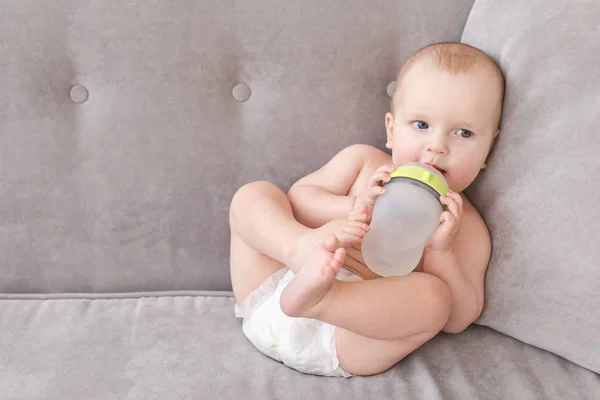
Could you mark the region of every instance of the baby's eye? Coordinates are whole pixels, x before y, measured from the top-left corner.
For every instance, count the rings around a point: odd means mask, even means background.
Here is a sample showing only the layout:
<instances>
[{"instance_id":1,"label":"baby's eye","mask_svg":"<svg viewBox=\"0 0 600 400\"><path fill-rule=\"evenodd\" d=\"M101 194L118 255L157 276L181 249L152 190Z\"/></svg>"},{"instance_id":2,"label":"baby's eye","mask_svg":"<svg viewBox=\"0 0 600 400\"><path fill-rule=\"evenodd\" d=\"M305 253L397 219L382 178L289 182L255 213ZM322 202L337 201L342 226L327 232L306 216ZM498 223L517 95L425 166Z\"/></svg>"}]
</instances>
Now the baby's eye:
<instances>
[{"instance_id":1,"label":"baby's eye","mask_svg":"<svg viewBox=\"0 0 600 400\"><path fill-rule=\"evenodd\" d=\"M464 138L468 138L472 136L474 134L470 131L465 129L460 129L456 131L457 134Z\"/></svg>"},{"instance_id":2,"label":"baby's eye","mask_svg":"<svg viewBox=\"0 0 600 400\"><path fill-rule=\"evenodd\" d=\"M411 125L416 129L422 129L420 130L428 129L429 127L427 123L423 121L415 121L414 123L413 121Z\"/></svg>"}]
</instances>

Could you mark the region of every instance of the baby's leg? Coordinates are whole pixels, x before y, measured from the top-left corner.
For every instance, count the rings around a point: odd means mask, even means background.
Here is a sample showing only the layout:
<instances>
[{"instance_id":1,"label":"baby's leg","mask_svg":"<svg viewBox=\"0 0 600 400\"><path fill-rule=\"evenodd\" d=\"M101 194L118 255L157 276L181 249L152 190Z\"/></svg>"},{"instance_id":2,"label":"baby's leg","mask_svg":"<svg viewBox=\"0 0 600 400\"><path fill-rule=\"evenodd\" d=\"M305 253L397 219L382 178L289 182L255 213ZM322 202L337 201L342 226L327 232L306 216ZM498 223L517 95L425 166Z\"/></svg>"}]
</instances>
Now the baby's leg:
<instances>
[{"instance_id":1,"label":"baby's leg","mask_svg":"<svg viewBox=\"0 0 600 400\"><path fill-rule=\"evenodd\" d=\"M323 247L315 249L316 255L311 257L287 286L281 296L281 306L284 313L293 316L315 318L337 327L337 348L341 366L351 374L366 375L381 372L389 368L439 332L447 321L450 309L450 297L448 289L442 281L432 275L414 272L404 277L390 277L358 282L346 282L335 280L329 270L338 264L338 245L333 237L325 242ZM328 257L318 253L328 252Z\"/></svg>"},{"instance_id":2,"label":"baby's leg","mask_svg":"<svg viewBox=\"0 0 600 400\"><path fill-rule=\"evenodd\" d=\"M428 330L424 331L420 334L414 335L403 339L393 340L379 340L366 337L345 329L336 327L336 349L340 367L349 373L354 375L365 376L377 374L386 371L392 367L432 338L439 332L441 328L437 329L435 324Z\"/></svg>"},{"instance_id":3,"label":"baby's leg","mask_svg":"<svg viewBox=\"0 0 600 400\"><path fill-rule=\"evenodd\" d=\"M296 221L286 194L275 185L268 182L253 182L239 189L232 200L230 211L231 242L230 247L230 268L233 289L236 300L239 304L268 277L285 266L296 272L315 246L322 243L328 232L334 232L343 245L352 245L358 243L368 228L366 224L356 221L334 221L318 229L310 229Z\"/></svg>"},{"instance_id":4,"label":"baby's leg","mask_svg":"<svg viewBox=\"0 0 600 400\"><path fill-rule=\"evenodd\" d=\"M334 279L335 274L330 273L331 267L330 262L339 246L334 236L330 235L322 246L315 248L314 252L282 292L281 303L282 311L287 315L294 317L314 318L374 339L387 340L402 339L419 334L433 326L443 327L447 321L450 307L450 297L448 287L438 278L429 274L414 272L406 276L381 278L362 281L340 281ZM322 282L326 277L327 283Z\"/></svg>"},{"instance_id":5,"label":"baby's leg","mask_svg":"<svg viewBox=\"0 0 600 400\"><path fill-rule=\"evenodd\" d=\"M242 303L244 299L272 274L284 267L291 253L290 245L293 237L300 235L303 228L293 217L292 210L285 193L276 186L267 182L253 182L239 189L232 200L230 211L230 227L231 231L230 254L230 270L233 290L237 303Z\"/></svg>"}]
</instances>

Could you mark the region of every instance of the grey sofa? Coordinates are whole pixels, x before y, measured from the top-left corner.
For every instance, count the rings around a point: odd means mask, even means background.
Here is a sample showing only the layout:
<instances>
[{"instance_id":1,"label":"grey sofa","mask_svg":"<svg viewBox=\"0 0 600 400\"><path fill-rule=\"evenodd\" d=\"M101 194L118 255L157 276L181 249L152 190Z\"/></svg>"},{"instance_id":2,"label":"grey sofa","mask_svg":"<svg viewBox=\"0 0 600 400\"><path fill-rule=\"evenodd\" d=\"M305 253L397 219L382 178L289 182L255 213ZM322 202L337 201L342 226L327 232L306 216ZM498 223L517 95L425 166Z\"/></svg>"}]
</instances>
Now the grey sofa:
<instances>
[{"instance_id":1,"label":"grey sofa","mask_svg":"<svg viewBox=\"0 0 600 400\"><path fill-rule=\"evenodd\" d=\"M600 3L595 0L476 0L222 1L3 0L0 7L0 399L310 399L318 398L471 399L600 399L600 208ZM384 148L384 117L396 71L409 54L430 42L460 40L481 48L497 60L506 75L507 85L502 131L486 169L467 192L490 228L494 250L486 278L486 307L478 321L459 335L441 334L387 372L376 376L341 379L302 375L262 355L246 340L234 315L228 269L228 205L236 189L252 180L270 180L286 189L301 176L317 168L344 146L362 142Z\"/></svg>"}]
</instances>

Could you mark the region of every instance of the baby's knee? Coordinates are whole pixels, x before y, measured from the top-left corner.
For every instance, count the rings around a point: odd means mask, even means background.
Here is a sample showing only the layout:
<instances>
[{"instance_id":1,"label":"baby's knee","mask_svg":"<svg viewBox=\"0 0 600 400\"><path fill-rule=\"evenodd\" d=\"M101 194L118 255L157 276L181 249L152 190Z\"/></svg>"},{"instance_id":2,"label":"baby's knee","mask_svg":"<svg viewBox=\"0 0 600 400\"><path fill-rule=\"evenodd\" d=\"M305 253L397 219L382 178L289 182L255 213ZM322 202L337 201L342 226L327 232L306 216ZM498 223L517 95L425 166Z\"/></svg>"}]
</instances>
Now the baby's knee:
<instances>
[{"instance_id":1,"label":"baby's knee","mask_svg":"<svg viewBox=\"0 0 600 400\"><path fill-rule=\"evenodd\" d=\"M274 190L281 191L276 185L270 182L266 181L256 181L247 183L242 186L237 190L232 199L231 203L232 207L242 202L245 206L250 201L256 198L256 197Z\"/></svg>"},{"instance_id":2,"label":"baby's knee","mask_svg":"<svg viewBox=\"0 0 600 400\"><path fill-rule=\"evenodd\" d=\"M286 196L284 192L276 185L267 181L253 181L242 186L237 190L232 199L230 208L235 208L239 206L246 207L261 197Z\"/></svg>"},{"instance_id":3,"label":"baby's knee","mask_svg":"<svg viewBox=\"0 0 600 400\"><path fill-rule=\"evenodd\" d=\"M256 202L257 200L264 196L269 196L275 193L285 195L278 186L268 181L254 181L241 186L236 192L231 200L229 212L230 225L233 225L234 216L240 212L246 212L249 206Z\"/></svg>"},{"instance_id":4,"label":"baby's knee","mask_svg":"<svg viewBox=\"0 0 600 400\"><path fill-rule=\"evenodd\" d=\"M446 284L440 279L435 276L428 274L420 274L421 282L425 312L424 318L426 318L425 325L426 331L433 336L443 329L450 315L451 301L450 291Z\"/></svg>"}]
</instances>

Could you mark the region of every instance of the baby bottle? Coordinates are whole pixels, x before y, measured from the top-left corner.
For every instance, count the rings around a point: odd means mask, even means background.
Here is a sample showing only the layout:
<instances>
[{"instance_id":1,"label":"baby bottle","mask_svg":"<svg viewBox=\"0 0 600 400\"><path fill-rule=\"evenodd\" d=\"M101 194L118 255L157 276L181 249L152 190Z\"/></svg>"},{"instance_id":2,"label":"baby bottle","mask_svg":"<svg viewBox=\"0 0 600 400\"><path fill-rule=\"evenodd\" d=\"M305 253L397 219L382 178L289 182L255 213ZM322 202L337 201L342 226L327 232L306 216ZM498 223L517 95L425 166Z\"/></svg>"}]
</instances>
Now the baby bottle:
<instances>
[{"instance_id":1,"label":"baby bottle","mask_svg":"<svg viewBox=\"0 0 600 400\"><path fill-rule=\"evenodd\" d=\"M391 180L385 184L386 193L378 197L375 203L369 232L363 238L362 250L365 263L374 272L381 276L400 276L408 274L418 265L425 245L439 225L439 218L445 207L440 201L440 196L446 195L449 186L442 174L434 168L428 165L417 163L408 163L398 167L390 174Z\"/></svg>"}]
</instances>

